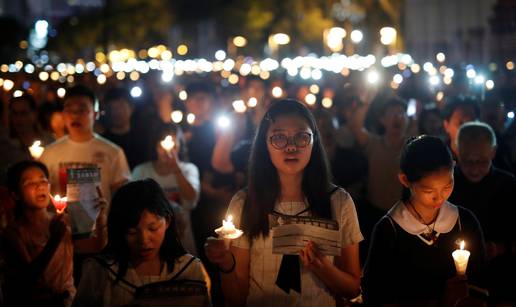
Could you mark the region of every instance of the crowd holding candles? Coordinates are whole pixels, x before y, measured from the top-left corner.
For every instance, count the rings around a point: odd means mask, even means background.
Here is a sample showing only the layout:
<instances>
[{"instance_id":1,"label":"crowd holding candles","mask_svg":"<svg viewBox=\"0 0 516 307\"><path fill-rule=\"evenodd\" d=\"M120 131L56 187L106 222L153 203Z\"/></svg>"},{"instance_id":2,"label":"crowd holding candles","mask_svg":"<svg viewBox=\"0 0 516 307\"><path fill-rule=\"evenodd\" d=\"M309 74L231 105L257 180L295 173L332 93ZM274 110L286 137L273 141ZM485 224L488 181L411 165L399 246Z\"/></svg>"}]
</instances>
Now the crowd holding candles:
<instances>
[{"instance_id":1,"label":"crowd holding candles","mask_svg":"<svg viewBox=\"0 0 516 307\"><path fill-rule=\"evenodd\" d=\"M367 56L354 59L368 71L349 73L350 57L332 78L319 77L318 66L336 61L337 55L298 68L303 82L271 76L277 64L291 72L301 59L261 61L258 74L241 73L247 63L223 58L208 71L169 82L150 72L138 86L120 80L96 78L65 88L47 102L34 99L44 94L31 90L8 98L1 136L6 154L1 157L0 219L1 223L0 303L10 306L38 304L46 306L107 306L176 304L180 306L344 306L348 305L443 306L503 305L516 303L516 237L511 220L515 213L516 189L516 127L502 99L491 86L478 97L404 89L405 72L382 89ZM303 237L304 247L294 254L272 253L275 245L271 218L274 214L336 224L340 254L326 255L316 243ZM77 169L96 169L99 175L91 212L80 207L85 195L70 203L71 177ZM381 60L385 68L391 60L399 70L416 72L418 64L406 55ZM41 112L60 113L63 129L53 129ZM174 62L175 68L193 72L208 64L199 60L192 63ZM76 232L85 215L94 223L86 234ZM431 76L441 75L433 65L423 68ZM125 62L103 70L120 72Z\"/></svg>"}]
</instances>

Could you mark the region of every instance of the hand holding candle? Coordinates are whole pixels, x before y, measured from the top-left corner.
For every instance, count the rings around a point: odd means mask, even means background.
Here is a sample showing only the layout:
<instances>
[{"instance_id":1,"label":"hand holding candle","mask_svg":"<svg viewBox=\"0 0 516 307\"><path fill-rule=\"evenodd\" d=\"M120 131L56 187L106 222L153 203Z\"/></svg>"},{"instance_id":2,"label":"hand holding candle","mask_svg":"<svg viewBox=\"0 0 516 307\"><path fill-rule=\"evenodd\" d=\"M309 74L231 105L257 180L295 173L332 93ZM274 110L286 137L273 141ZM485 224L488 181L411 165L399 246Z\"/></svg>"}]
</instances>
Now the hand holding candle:
<instances>
[{"instance_id":1,"label":"hand holding candle","mask_svg":"<svg viewBox=\"0 0 516 307\"><path fill-rule=\"evenodd\" d=\"M44 151L44 147L42 146L41 145L41 141L37 140L28 148L32 157L37 160L38 159L39 159Z\"/></svg>"},{"instance_id":2,"label":"hand holding candle","mask_svg":"<svg viewBox=\"0 0 516 307\"><path fill-rule=\"evenodd\" d=\"M171 135L167 135L160 143L161 147L166 151L169 156L171 155L171 150L174 148L175 144Z\"/></svg>"},{"instance_id":3,"label":"hand holding candle","mask_svg":"<svg viewBox=\"0 0 516 307\"><path fill-rule=\"evenodd\" d=\"M56 211L58 214L62 214L66 208L67 206L67 197L62 197L58 194L56 195L51 197L52 202L56 209Z\"/></svg>"},{"instance_id":4,"label":"hand holding candle","mask_svg":"<svg viewBox=\"0 0 516 307\"><path fill-rule=\"evenodd\" d=\"M227 220L223 220L223 225L215 230L215 231L219 237L224 239L226 244L226 248L229 248L229 245L231 240L239 238L243 233L243 231L235 227L232 221L232 216L228 214Z\"/></svg>"},{"instance_id":5,"label":"hand holding candle","mask_svg":"<svg viewBox=\"0 0 516 307\"><path fill-rule=\"evenodd\" d=\"M462 240L460 244L460 249L455 250L452 254L457 272L457 274L461 275L465 275L467 267L470 254L470 252L469 251L464 249L465 244L466 243Z\"/></svg>"}]
</instances>

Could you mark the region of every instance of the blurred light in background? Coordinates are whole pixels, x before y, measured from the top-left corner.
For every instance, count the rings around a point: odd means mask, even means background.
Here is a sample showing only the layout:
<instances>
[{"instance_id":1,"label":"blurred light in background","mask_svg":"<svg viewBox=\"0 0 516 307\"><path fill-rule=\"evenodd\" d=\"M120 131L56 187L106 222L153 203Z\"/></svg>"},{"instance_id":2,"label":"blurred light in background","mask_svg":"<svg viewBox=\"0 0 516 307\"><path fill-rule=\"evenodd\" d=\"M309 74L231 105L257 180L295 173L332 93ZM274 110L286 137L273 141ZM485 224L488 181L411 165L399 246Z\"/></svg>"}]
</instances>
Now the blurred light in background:
<instances>
[{"instance_id":1,"label":"blurred light in background","mask_svg":"<svg viewBox=\"0 0 516 307\"><path fill-rule=\"evenodd\" d=\"M141 96L142 94L142 90L139 86L135 86L130 90L130 94L133 98L137 98Z\"/></svg>"}]
</instances>

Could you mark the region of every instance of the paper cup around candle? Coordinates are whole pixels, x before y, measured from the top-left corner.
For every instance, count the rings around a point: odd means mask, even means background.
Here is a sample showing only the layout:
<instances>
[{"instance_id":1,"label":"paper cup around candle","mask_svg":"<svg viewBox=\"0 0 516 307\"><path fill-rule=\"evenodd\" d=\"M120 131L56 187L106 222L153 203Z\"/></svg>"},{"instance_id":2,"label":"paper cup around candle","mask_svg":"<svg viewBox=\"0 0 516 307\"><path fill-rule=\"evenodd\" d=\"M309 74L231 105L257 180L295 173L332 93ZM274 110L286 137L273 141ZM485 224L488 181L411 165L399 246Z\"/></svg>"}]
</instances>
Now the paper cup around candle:
<instances>
[{"instance_id":1,"label":"paper cup around candle","mask_svg":"<svg viewBox=\"0 0 516 307\"><path fill-rule=\"evenodd\" d=\"M67 206L67 197L59 197L61 196L57 194L57 195L51 197L52 202L55 208L56 208L56 212L59 214L62 214L66 208Z\"/></svg>"},{"instance_id":2,"label":"paper cup around candle","mask_svg":"<svg viewBox=\"0 0 516 307\"><path fill-rule=\"evenodd\" d=\"M171 150L174 148L175 144L171 135L167 135L160 143L161 146L167 153L169 155L171 154Z\"/></svg>"},{"instance_id":3,"label":"paper cup around candle","mask_svg":"<svg viewBox=\"0 0 516 307\"><path fill-rule=\"evenodd\" d=\"M219 238L224 239L224 241L226 249L230 249L229 248L231 241L231 240L239 238L243 233L243 231L235 227L232 221L232 215L228 216L227 220L223 220L223 225L215 230L215 231L219 237Z\"/></svg>"},{"instance_id":4,"label":"paper cup around candle","mask_svg":"<svg viewBox=\"0 0 516 307\"><path fill-rule=\"evenodd\" d=\"M460 245L460 249L455 250L452 254L454 261L457 273L457 274L461 275L465 275L467 267L470 254L470 252L469 251L464 249L464 241L462 241Z\"/></svg>"}]
</instances>

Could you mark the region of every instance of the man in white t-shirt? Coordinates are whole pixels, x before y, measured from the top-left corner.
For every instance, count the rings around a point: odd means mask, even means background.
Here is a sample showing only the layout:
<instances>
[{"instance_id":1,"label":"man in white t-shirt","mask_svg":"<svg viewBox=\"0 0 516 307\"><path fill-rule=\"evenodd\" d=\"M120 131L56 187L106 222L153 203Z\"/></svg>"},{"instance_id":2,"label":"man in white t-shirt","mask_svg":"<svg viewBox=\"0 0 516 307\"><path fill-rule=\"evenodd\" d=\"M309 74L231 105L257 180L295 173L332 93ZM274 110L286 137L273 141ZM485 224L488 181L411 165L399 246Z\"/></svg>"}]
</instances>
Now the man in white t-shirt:
<instances>
[{"instance_id":1,"label":"man in white t-shirt","mask_svg":"<svg viewBox=\"0 0 516 307\"><path fill-rule=\"evenodd\" d=\"M49 169L52 193L65 194L67 181L67 169L93 167L100 169L100 184L103 197L109 202L115 190L130 180L130 172L126 158L122 149L116 145L101 137L93 132L93 126L96 113L94 109L95 97L91 90L83 86L76 86L67 90L64 102L64 118L69 134L58 140L47 147L40 159Z\"/></svg>"},{"instance_id":2,"label":"man in white t-shirt","mask_svg":"<svg viewBox=\"0 0 516 307\"><path fill-rule=\"evenodd\" d=\"M66 189L66 169L84 167L100 167L101 181L101 188L105 198L109 201L114 191L123 184L130 180L130 172L124 152L121 148L93 132L95 113L94 108L95 96L88 88L80 86L68 89L64 102L64 118L69 134L53 143L46 148L40 160L49 168L52 191L63 195Z\"/></svg>"}]
</instances>

